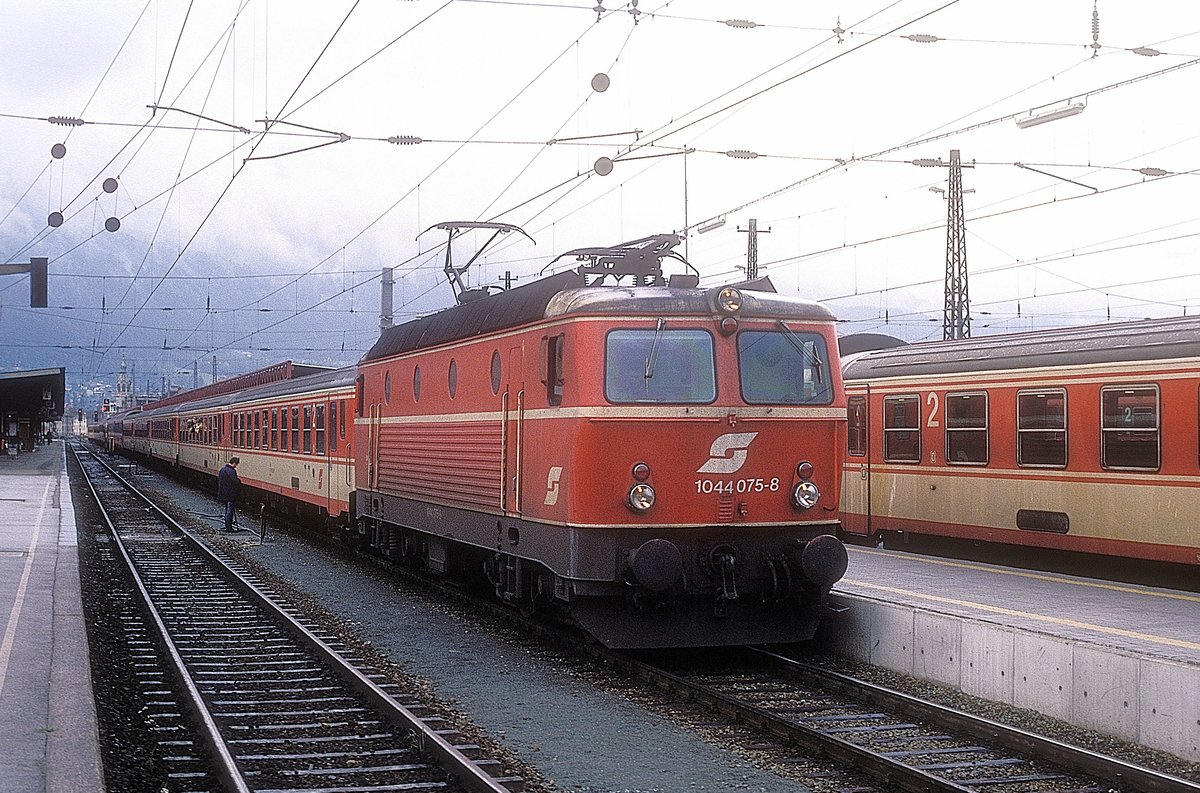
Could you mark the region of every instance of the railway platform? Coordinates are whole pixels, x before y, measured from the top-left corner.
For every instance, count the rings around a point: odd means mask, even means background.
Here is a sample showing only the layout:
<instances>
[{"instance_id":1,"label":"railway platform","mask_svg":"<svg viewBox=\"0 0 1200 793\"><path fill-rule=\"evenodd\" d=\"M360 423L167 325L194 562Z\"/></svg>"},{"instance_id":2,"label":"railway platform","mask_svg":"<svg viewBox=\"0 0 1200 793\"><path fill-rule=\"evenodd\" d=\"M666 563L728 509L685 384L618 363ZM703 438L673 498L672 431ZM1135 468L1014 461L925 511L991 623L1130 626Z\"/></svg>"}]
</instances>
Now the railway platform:
<instances>
[{"instance_id":1,"label":"railway platform","mask_svg":"<svg viewBox=\"0 0 1200 793\"><path fill-rule=\"evenodd\" d=\"M81 599L75 516L66 470L64 443L57 441L11 459L0 459L0 757L0 793L93 793L104 791L85 625Z\"/></svg>"},{"instance_id":2,"label":"railway platform","mask_svg":"<svg viewBox=\"0 0 1200 793\"><path fill-rule=\"evenodd\" d=\"M817 638L822 646L840 655L955 688L974 696L1034 710L1073 724L1175 754L1191 761L1200 761L1200 629L1200 594L881 549L848 546L850 564L844 579L835 586L834 601L848 609L826 620Z\"/></svg>"}]
</instances>

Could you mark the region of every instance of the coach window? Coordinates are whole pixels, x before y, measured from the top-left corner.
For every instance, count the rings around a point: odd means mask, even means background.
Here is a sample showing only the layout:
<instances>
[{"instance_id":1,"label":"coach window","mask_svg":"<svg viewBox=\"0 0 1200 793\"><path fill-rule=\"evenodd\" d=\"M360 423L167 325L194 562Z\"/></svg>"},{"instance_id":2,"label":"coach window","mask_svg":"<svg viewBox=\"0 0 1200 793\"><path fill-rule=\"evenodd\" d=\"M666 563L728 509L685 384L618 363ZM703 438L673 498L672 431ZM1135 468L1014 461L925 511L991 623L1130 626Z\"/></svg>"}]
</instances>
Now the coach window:
<instances>
[{"instance_id":1,"label":"coach window","mask_svg":"<svg viewBox=\"0 0 1200 793\"><path fill-rule=\"evenodd\" d=\"M291 442L290 447L292 452L300 453L300 431L299 406L291 406Z\"/></svg>"},{"instance_id":2,"label":"coach window","mask_svg":"<svg viewBox=\"0 0 1200 793\"><path fill-rule=\"evenodd\" d=\"M332 455L336 451L338 443L338 403L335 401L330 401L328 406L329 412L329 451Z\"/></svg>"},{"instance_id":3,"label":"coach window","mask_svg":"<svg viewBox=\"0 0 1200 793\"><path fill-rule=\"evenodd\" d=\"M1067 467L1066 392L1064 388L1017 392L1017 464L1024 467Z\"/></svg>"},{"instance_id":4,"label":"coach window","mask_svg":"<svg viewBox=\"0 0 1200 793\"><path fill-rule=\"evenodd\" d=\"M261 419L262 433L260 443L260 448L266 449L269 445L269 409L265 408L261 410Z\"/></svg>"},{"instance_id":5,"label":"coach window","mask_svg":"<svg viewBox=\"0 0 1200 793\"><path fill-rule=\"evenodd\" d=\"M884 398L884 459L888 461L919 463L921 450L919 425L920 415L920 400L917 394Z\"/></svg>"},{"instance_id":6,"label":"coach window","mask_svg":"<svg viewBox=\"0 0 1200 793\"><path fill-rule=\"evenodd\" d=\"M494 350L491 360L491 387L494 395L498 394L501 385L502 365L501 357L499 351Z\"/></svg>"},{"instance_id":7,"label":"coach window","mask_svg":"<svg viewBox=\"0 0 1200 793\"><path fill-rule=\"evenodd\" d=\"M279 432L279 410L272 407L270 417L271 427L270 450L278 450Z\"/></svg>"},{"instance_id":8,"label":"coach window","mask_svg":"<svg viewBox=\"0 0 1200 793\"><path fill-rule=\"evenodd\" d=\"M303 428L302 426L303 452L306 454L312 454L312 443L313 407L309 404L303 405Z\"/></svg>"},{"instance_id":9,"label":"coach window","mask_svg":"<svg viewBox=\"0 0 1200 793\"><path fill-rule=\"evenodd\" d=\"M232 445L239 448L241 444L240 435L240 414L234 413L232 416Z\"/></svg>"},{"instance_id":10,"label":"coach window","mask_svg":"<svg viewBox=\"0 0 1200 793\"><path fill-rule=\"evenodd\" d=\"M261 441L261 420L260 413L256 410L253 414L253 423L254 427L253 432L253 440L252 447L259 448Z\"/></svg>"},{"instance_id":11,"label":"coach window","mask_svg":"<svg viewBox=\"0 0 1200 793\"><path fill-rule=\"evenodd\" d=\"M323 456L326 452L326 427L325 404L322 402L315 405L315 453Z\"/></svg>"},{"instance_id":12,"label":"coach window","mask_svg":"<svg viewBox=\"0 0 1200 793\"><path fill-rule=\"evenodd\" d=\"M985 465L988 461L988 398L985 392L946 394L946 461L950 464L966 464Z\"/></svg>"},{"instance_id":13,"label":"coach window","mask_svg":"<svg viewBox=\"0 0 1200 793\"><path fill-rule=\"evenodd\" d=\"M1108 468L1138 470L1157 470L1160 464L1159 433L1159 398L1157 385L1104 387L1101 391L1102 432L1101 446L1102 466Z\"/></svg>"},{"instance_id":14,"label":"coach window","mask_svg":"<svg viewBox=\"0 0 1200 793\"><path fill-rule=\"evenodd\" d=\"M714 345L712 335L703 329L669 329L660 319L655 329L624 329L610 331L606 338L605 395L610 403L712 403L716 397Z\"/></svg>"},{"instance_id":15,"label":"coach window","mask_svg":"<svg viewBox=\"0 0 1200 793\"><path fill-rule=\"evenodd\" d=\"M341 439L344 440L346 436L346 415L345 400L340 400L341 408L338 418L338 426L339 428L338 432Z\"/></svg>"},{"instance_id":16,"label":"coach window","mask_svg":"<svg viewBox=\"0 0 1200 793\"><path fill-rule=\"evenodd\" d=\"M848 454L852 456L865 456L867 445L867 408L865 396L850 396L848 400Z\"/></svg>"}]
</instances>

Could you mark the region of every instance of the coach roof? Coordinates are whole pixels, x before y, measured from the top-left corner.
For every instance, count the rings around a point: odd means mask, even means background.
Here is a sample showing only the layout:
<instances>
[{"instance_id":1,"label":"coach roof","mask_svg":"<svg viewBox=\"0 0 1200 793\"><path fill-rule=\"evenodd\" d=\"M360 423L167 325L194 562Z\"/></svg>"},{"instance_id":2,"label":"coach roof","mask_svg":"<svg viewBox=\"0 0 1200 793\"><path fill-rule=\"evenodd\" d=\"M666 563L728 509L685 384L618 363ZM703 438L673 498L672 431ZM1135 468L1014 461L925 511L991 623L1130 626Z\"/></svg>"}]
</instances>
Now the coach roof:
<instances>
[{"instance_id":1,"label":"coach roof","mask_svg":"<svg viewBox=\"0 0 1200 793\"><path fill-rule=\"evenodd\" d=\"M1063 367L1122 362L1200 357L1200 317L1184 317L1064 328L945 341L928 342L864 353L851 359L844 367L845 380L878 380L891 377L1023 369L1039 367Z\"/></svg>"}]
</instances>

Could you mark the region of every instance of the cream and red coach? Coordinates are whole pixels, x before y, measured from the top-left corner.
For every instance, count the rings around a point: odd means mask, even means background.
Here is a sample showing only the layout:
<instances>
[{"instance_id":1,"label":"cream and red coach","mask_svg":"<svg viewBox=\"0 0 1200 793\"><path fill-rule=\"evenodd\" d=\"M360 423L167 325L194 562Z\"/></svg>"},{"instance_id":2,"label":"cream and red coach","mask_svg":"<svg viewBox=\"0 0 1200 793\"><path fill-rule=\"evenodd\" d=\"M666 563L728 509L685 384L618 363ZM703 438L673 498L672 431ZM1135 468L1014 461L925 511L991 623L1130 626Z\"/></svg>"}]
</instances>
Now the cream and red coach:
<instances>
[{"instance_id":1,"label":"cream and red coach","mask_svg":"<svg viewBox=\"0 0 1200 793\"><path fill-rule=\"evenodd\" d=\"M849 420L842 494L842 517L846 533L870 536L900 532L1192 565L1200 564L1200 444L1200 318L1174 318L915 344L848 356L845 371Z\"/></svg>"}]
</instances>

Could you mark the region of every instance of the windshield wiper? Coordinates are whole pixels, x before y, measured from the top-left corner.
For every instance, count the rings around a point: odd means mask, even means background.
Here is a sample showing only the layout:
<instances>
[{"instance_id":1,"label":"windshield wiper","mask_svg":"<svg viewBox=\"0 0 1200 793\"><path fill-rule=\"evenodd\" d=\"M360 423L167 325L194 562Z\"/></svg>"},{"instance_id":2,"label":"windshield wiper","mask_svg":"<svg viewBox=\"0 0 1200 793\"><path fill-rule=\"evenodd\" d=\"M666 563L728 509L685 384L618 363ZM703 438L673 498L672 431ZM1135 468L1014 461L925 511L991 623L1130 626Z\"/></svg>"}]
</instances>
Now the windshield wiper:
<instances>
[{"instance_id":1,"label":"windshield wiper","mask_svg":"<svg viewBox=\"0 0 1200 793\"><path fill-rule=\"evenodd\" d=\"M654 367L656 362L658 351L658 345L661 338L665 324L665 320L660 317L657 321L655 333L652 343L650 354L647 359L644 377L647 381L654 376Z\"/></svg>"},{"instance_id":2,"label":"windshield wiper","mask_svg":"<svg viewBox=\"0 0 1200 793\"><path fill-rule=\"evenodd\" d=\"M776 324L785 332L785 337L801 356L812 364L817 384L824 384L822 375L823 367L822 361L816 353L814 344L812 351L806 347L804 341L791 330L782 319L777 319Z\"/></svg>"}]
</instances>

